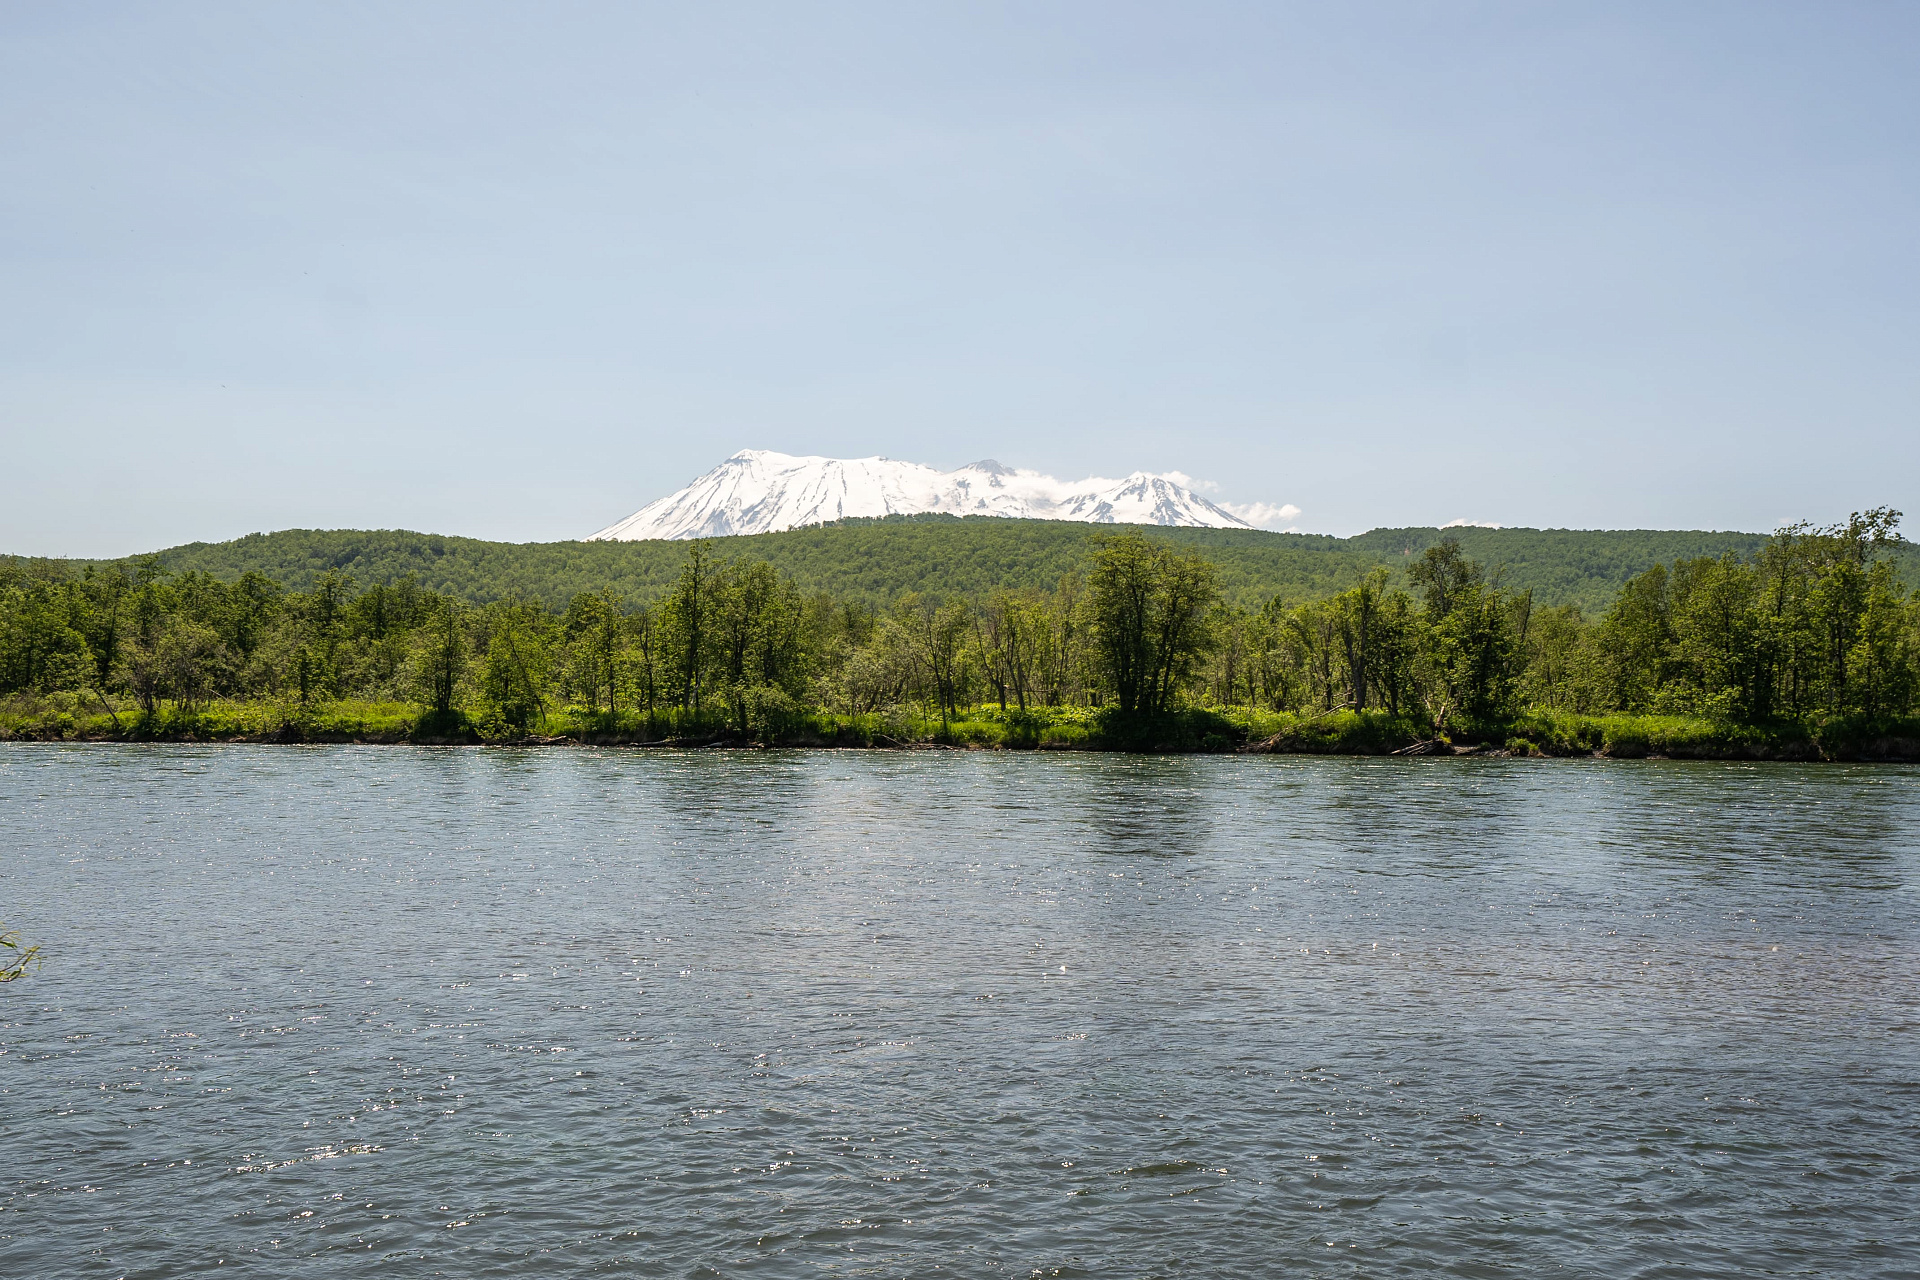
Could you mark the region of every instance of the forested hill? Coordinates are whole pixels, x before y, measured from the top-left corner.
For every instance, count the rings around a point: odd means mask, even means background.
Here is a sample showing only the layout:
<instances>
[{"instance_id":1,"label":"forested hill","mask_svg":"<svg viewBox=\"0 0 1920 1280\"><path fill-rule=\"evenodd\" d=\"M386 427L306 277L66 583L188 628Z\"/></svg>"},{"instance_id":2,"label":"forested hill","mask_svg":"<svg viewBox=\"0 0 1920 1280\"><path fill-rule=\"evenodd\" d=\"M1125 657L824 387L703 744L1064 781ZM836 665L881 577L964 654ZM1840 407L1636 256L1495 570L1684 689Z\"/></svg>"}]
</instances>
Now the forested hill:
<instances>
[{"instance_id":1,"label":"forested hill","mask_svg":"<svg viewBox=\"0 0 1920 1280\"><path fill-rule=\"evenodd\" d=\"M1375 530L1351 539L1242 530L1153 527L1145 532L1203 552L1218 565L1222 590L1231 603L1254 608L1276 595L1294 604L1344 590L1375 565L1398 567L1447 534L1513 589L1534 588L1541 604L1575 603L1591 615L1602 611L1624 580L1658 562L1728 552L1749 556L1766 541L1762 534L1688 531L1582 531L1480 528ZM517 596L560 606L577 592L611 586L634 604L660 596L686 559L685 542L511 544L403 531L287 530L219 543L192 543L157 553L170 571L203 570L229 581L252 569L300 591L329 569L348 573L362 586L414 574L423 585L477 602ZM1062 575L1083 567L1091 536L1121 526L985 517L899 516L714 540L715 553L765 559L792 576L801 589L885 603L908 591L979 596L997 587L1052 587Z\"/></svg>"}]
</instances>

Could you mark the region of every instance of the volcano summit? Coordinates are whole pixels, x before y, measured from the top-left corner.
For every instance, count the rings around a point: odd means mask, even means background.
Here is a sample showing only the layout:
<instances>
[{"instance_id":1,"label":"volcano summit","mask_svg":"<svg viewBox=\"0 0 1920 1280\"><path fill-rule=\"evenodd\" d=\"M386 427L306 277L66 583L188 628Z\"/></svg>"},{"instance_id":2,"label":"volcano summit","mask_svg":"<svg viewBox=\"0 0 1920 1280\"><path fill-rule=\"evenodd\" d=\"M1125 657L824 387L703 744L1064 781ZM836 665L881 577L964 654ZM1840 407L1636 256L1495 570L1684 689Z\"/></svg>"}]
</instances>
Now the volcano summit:
<instances>
[{"instance_id":1,"label":"volcano summit","mask_svg":"<svg viewBox=\"0 0 1920 1280\"><path fill-rule=\"evenodd\" d=\"M1067 482L1030 470L1017 470L986 459L946 473L925 465L877 457L847 460L744 449L679 491L652 502L629 517L590 536L589 540L686 539L772 532L845 518L933 512L1111 523L1247 528L1297 514L1296 509L1258 504L1237 511L1195 495L1182 474L1136 472L1120 480L1096 478Z\"/></svg>"}]
</instances>

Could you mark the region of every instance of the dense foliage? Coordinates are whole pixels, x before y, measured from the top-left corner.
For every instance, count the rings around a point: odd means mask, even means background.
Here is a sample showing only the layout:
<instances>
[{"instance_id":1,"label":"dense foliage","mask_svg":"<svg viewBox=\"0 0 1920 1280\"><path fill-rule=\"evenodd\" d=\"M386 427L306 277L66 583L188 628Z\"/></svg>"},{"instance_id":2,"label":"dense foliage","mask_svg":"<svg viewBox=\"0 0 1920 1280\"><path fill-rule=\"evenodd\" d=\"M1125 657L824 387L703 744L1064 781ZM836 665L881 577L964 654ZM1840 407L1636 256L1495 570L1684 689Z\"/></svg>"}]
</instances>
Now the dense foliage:
<instances>
[{"instance_id":1,"label":"dense foliage","mask_svg":"<svg viewBox=\"0 0 1920 1280\"><path fill-rule=\"evenodd\" d=\"M1667 531L1581 531L1477 528L1377 530L1351 539L1257 531L1179 528L1146 530L1152 536L1213 561L1221 594L1229 604L1257 610L1277 595L1293 605L1335 594L1375 567L1388 567L1395 582L1404 586L1406 565L1444 537L1455 537L1465 552L1510 590L1532 590L1542 606L1575 605L1592 614L1603 610L1625 580L1657 564L1728 553L1749 558L1766 540L1759 534ZM215 544L192 544L158 553L160 566L176 574L198 569L230 583L253 571L303 593L329 572L350 576L360 585L394 584L410 575L421 585L473 604L524 598L561 610L579 592L611 588L632 603L651 603L665 593L679 574L685 546L672 542L509 544L395 531L290 530ZM715 542L717 555L767 561L804 591L886 608L907 592L982 599L995 590L1051 590L1063 576L1083 571L1089 527L1071 522L932 515L863 520Z\"/></svg>"},{"instance_id":2,"label":"dense foliage","mask_svg":"<svg viewBox=\"0 0 1920 1280\"><path fill-rule=\"evenodd\" d=\"M1877 509L1830 528L1787 527L1747 555L1698 556L1655 565L1628 579L1597 620L1497 579L1450 537L1407 557L1402 588L1385 566L1352 572L1349 587L1299 604L1278 593L1254 609L1228 603L1217 563L1184 538L1080 530L1079 556L1048 588L992 589L975 596L907 590L885 605L809 590L768 560L679 543L677 572L655 597L635 605L611 587L579 591L560 608L513 597L476 604L407 576L365 585L331 568L297 591L254 571L227 582L202 569L171 572L160 558L81 569L21 560L0 567L0 697L57 700L131 733L223 703L269 704L290 725L343 700L414 708L419 726L500 737L567 725L652 736L718 732L776 740L828 721L953 724L985 715L1013 745L1070 740L1096 721L1107 737L1187 711L1233 716L1249 727L1263 714L1292 713L1294 725L1349 712L1406 733L1483 732L1529 714L1690 715L1728 726L1911 715L1920 699L1920 604L1899 579L1898 512Z\"/></svg>"}]
</instances>

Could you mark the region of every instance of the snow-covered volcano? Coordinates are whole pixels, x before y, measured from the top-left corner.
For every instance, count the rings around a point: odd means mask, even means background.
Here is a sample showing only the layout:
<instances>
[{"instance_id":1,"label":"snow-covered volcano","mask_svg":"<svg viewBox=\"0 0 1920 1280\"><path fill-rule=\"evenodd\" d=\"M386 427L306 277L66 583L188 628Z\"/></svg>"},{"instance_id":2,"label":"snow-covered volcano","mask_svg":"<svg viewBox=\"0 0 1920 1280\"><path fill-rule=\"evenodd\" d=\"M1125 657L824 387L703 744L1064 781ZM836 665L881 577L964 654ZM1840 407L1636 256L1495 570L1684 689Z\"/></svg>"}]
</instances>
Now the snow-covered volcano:
<instances>
[{"instance_id":1,"label":"snow-covered volcano","mask_svg":"<svg viewBox=\"0 0 1920 1280\"><path fill-rule=\"evenodd\" d=\"M591 536L589 540L685 539L771 532L845 518L933 512L1117 523L1253 528L1249 521L1197 495L1170 475L1137 472L1121 480L1094 478L1067 483L1031 470L1015 470L988 459L945 473L928 466L876 457L851 460L794 456L763 450L742 450L680 491L649 504L629 517Z\"/></svg>"}]
</instances>

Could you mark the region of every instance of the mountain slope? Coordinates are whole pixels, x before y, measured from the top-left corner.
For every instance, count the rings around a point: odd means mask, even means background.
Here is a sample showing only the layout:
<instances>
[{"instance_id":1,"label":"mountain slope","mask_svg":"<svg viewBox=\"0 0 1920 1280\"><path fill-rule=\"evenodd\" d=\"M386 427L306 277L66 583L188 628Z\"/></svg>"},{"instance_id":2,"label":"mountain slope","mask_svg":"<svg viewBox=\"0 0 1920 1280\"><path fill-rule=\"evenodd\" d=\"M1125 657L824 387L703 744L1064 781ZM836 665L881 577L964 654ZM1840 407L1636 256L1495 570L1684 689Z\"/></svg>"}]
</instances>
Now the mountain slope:
<instances>
[{"instance_id":1,"label":"mountain slope","mask_svg":"<svg viewBox=\"0 0 1920 1280\"><path fill-rule=\"evenodd\" d=\"M1117 523L1252 529L1248 521L1194 494L1169 476L1137 472L1121 481L1095 478L1069 483L1030 470L1016 470L987 459L946 473L924 465L876 457L850 460L743 450L686 486L590 537L588 541L670 540L776 532L850 518L926 513Z\"/></svg>"},{"instance_id":2,"label":"mountain slope","mask_svg":"<svg viewBox=\"0 0 1920 1280\"><path fill-rule=\"evenodd\" d=\"M192 543L157 553L163 565L175 571L199 569L229 581L252 569L302 591L328 569L350 573L361 586L413 574L424 584L477 602L517 596L562 605L576 592L610 586L637 605L660 597L685 563L686 545L671 541L508 544L401 531L289 530L216 544ZM978 596L997 588L1052 587L1063 574L1083 569L1093 529L1071 522L927 515L858 521L715 541L714 554L767 559L807 591L884 605L908 590ZM1447 529L1512 589L1533 588L1541 605L1575 604L1592 614L1604 609L1624 580L1654 564L1701 555L1752 554L1765 536L1736 532ZM1204 554L1217 563L1228 602L1254 609L1275 595L1293 604L1348 588L1375 565L1398 568L1444 535L1438 528L1378 530L1350 539L1248 530L1178 527L1145 530L1152 535ZM1903 554L1909 581L1920 575L1920 552Z\"/></svg>"}]
</instances>

